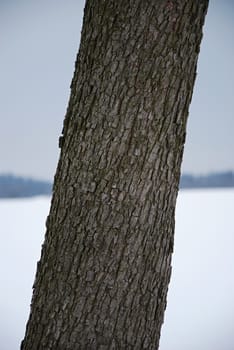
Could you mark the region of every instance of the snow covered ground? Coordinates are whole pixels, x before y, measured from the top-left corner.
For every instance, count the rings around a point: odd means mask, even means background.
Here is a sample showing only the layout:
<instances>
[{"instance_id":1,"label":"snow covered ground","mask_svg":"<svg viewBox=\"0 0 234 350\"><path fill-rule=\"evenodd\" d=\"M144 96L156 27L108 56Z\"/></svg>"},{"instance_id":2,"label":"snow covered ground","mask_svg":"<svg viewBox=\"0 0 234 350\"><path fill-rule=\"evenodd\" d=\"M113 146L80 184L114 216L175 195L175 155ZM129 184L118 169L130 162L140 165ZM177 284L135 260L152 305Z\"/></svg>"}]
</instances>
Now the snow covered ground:
<instances>
[{"instance_id":1,"label":"snow covered ground","mask_svg":"<svg viewBox=\"0 0 234 350\"><path fill-rule=\"evenodd\" d=\"M34 278L36 266L36 262L39 260L41 247L45 231L45 220L48 214L50 203L50 197L38 197L31 199L14 199L0 200L0 224L1 228L0 235L0 327L0 350L19 350L19 345L23 337L25 329L25 324L28 317L32 291L32 286Z\"/></svg>"},{"instance_id":2,"label":"snow covered ground","mask_svg":"<svg viewBox=\"0 0 234 350\"><path fill-rule=\"evenodd\" d=\"M168 296L168 303L162 332L160 350L234 350L234 226L233 218L234 210L234 189L209 189L205 190L191 190L181 191L178 198L176 214L176 229L172 276Z\"/></svg>"},{"instance_id":3,"label":"snow covered ground","mask_svg":"<svg viewBox=\"0 0 234 350\"><path fill-rule=\"evenodd\" d=\"M175 249L173 257L173 272L168 295L168 304L161 339L160 350L234 350L234 256L233 252L234 240L233 210L234 204L234 189L218 189L216 190L189 190L180 192L177 203ZM39 257L45 230L45 220L49 210L50 202L49 197L39 197L31 199L0 200L1 241L0 250L0 350L17 350L24 334L25 324L28 317L31 294L31 288L34 278L36 263Z\"/></svg>"}]
</instances>

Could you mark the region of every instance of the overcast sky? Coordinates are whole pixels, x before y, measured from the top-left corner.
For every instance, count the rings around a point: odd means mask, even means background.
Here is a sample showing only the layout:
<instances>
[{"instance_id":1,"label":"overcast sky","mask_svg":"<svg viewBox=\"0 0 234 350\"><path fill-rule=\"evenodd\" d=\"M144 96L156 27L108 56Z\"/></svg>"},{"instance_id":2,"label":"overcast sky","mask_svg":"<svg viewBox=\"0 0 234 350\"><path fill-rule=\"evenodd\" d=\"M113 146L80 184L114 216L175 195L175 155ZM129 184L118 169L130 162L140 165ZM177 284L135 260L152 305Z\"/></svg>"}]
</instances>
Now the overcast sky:
<instances>
[{"instance_id":1,"label":"overcast sky","mask_svg":"<svg viewBox=\"0 0 234 350\"><path fill-rule=\"evenodd\" d=\"M0 30L1 34L0 45L1 50L0 59L0 114L1 118L0 137L0 172L6 172L46 179L53 179L56 168L59 153L58 140L61 130L70 92L69 88L73 73L75 60L78 49L83 13L84 0L0 0ZM212 171L234 170L234 117L233 112L234 90L234 73L233 69L234 55L234 0L211 0L206 21L198 68L198 73L190 112L183 165L183 172L191 172L195 174L202 174Z\"/></svg>"}]
</instances>

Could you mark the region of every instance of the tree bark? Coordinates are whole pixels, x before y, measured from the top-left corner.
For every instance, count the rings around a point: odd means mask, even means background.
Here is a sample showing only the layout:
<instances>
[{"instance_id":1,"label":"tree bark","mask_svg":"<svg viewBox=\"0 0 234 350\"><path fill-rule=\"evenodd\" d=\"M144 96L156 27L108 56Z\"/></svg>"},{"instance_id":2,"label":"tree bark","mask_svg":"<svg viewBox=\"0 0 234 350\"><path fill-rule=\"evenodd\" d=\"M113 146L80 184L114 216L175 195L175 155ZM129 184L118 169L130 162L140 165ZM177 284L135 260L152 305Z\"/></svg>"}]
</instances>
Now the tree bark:
<instances>
[{"instance_id":1,"label":"tree bark","mask_svg":"<svg viewBox=\"0 0 234 350\"><path fill-rule=\"evenodd\" d=\"M61 153L55 178L50 213L47 220L47 230L37 270L30 315L21 349L25 350L126 349L157 349L166 305L166 297L171 271L171 257L173 249L174 217L188 113L196 72L197 61L208 0L157 0L101 0L97 1L87 0L85 8L81 42L71 86L71 95L64 123L63 135L60 139Z\"/></svg>"}]
</instances>

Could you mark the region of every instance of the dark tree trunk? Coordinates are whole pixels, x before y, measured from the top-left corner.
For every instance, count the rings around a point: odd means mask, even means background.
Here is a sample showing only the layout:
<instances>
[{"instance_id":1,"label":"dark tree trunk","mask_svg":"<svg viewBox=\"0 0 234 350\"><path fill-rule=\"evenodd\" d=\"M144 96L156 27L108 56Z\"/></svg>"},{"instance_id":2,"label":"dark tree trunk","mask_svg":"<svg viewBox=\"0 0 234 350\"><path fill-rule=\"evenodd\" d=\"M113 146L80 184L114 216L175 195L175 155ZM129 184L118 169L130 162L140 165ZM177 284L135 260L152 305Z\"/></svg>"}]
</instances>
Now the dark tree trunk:
<instances>
[{"instance_id":1,"label":"dark tree trunk","mask_svg":"<svg viewBox=\"0 0 234 350\"><path fill-rule=\"evenodd\" d=\"M173 248L174 216L188 112L196 73L196 67L202 33L202 28L209 0L144 0L90 0L86 3L81 43L71 88L70 100L64 123L63 136L60 140L61 154L55 178L51 208L47 223L47 231L36 276L30 316L22 346L22 350L131 349L157 349L162 325L171 270L171 257Z\"/></svg>"}]
</instances>

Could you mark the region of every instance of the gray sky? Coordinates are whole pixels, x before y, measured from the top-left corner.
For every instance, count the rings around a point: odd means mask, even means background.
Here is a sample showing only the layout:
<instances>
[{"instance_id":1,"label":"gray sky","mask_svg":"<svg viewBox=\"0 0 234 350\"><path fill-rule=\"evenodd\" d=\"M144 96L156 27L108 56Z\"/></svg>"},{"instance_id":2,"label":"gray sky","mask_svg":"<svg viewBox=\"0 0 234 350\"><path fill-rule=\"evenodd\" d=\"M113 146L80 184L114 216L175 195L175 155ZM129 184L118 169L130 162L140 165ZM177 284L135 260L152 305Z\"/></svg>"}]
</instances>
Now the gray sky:
<instances>
[{"instance_id":1,"label":"gray sky","mask_svg":"<svg viewBox=\"0 0 234 350\"><path fill-rule=\"evenodd\" d=\"M0 172L12 172L19 175L24 175L47 179L52 179L55 172L59 153L58 142L67 105L70 91L70 83L73 75L75 58L78 50L83 13L84 0L0 0L0 31L1 35L0 44L1 51L0 58L0 94L1 98L0 109L1 124L0 133ZM234 0L211 0L206 21L198 68L198 73L190 112L183 165L183 172L191 172L195 174L203 174L211 171L234 170L234 120L232 103L234 99L234 72L233 68L234 56Z\"/></svg>"}]
</instances>

